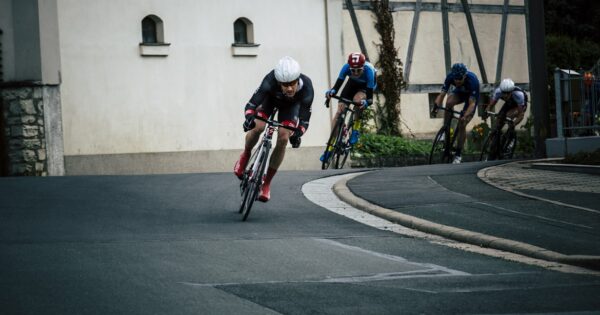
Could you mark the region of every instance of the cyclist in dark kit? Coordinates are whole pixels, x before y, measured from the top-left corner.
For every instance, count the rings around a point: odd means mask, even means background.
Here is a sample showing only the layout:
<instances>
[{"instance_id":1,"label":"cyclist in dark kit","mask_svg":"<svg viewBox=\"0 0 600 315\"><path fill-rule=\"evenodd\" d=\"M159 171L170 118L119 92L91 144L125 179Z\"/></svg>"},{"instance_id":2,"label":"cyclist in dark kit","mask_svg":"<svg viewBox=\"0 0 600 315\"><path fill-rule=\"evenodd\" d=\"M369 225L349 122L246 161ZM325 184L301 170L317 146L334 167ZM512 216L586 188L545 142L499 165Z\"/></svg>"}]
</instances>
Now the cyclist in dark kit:
<instances>
[{"instance_id":1,"label":"cyclist in dark kit","mask_svg":"<svg viewBox=\"0 0 600 315\"><path fill-rule=\"evenodd\" d=\"M347 76L349 78L340 94L341 97L352 100L357 103L362 104L357 112L355 121L349 143L353 144L357 142L359 137L360 119L361 112L373 103L373 93L376 88L376 70L372 64L366 61L365 55L359 52L349 54L347 63L343 65L341 69L335 84L330 90L326 91L326 98L329 99L338 93ZM344 103L340 101L338 104L338 109L333 119L332 126L335 126L336 119L344 109ZM320 159L322 162L328 158L323 154Z\"/></svg>"},{"instance_id":2,"label":"cyclist in dark kit","mask_svg":"<svg viewBox=\"0 0 600 315\"><path fill-rule=\"evenodd\" d=\"M279 128L276 144L269 161L269 166L258 199L263 202L267 202L270 198L270 185L272 180L283 160L285 153L285 149L289 141L295 149L300 146L300 137L308 130L311 113L311 108L314 96L314 92L311 79L302 73L299 63L291 57L287 56L281 59L272 71L268 73L245 107L245 120L242 127L246 133L245 140L245 147L234 167L234 173L238 178L242 178L244 170L251 155L252 150L257 143L261 134L265 128L265 122L255 119L255 115L266 119L270 117L275 107L279 108L277 120L284 125L297 128L296 133L284 128Z\"/></svg>"},{"instance_id":3,"label":"cyclist in dark kit","mask_svg":"<svg viewBox=\"0 0 600 315\"><path fill-rule=\"evenodd\" d=\"M466 139L466 126L471 120L475 112L479 99L480 87L480 83L477 77L473 72L469 71L465 65L461 63L455 63L452 67L450 72L445 79L441 92L435 100L436 107L442 107L442 103L447 93L446 108L452 110L456 104L464 103L457 127L457 149L453 163L457 164L462 162L461 153L463 147ZM445 111L444 121L446 122L451 118L452 112ZM438 109L434 109L434 115Z\"/></svg>"}]
</instances>

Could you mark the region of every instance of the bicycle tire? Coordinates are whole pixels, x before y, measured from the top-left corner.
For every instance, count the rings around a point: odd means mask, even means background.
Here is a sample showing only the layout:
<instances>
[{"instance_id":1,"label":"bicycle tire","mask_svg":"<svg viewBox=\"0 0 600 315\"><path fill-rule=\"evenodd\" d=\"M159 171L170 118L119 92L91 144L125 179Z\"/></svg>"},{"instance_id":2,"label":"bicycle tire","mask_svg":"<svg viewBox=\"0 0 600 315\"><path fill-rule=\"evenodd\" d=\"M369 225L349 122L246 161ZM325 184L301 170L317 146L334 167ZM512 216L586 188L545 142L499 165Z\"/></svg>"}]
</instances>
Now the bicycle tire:
<instances>
[{"instance_id":1,"label":"bicycle tire","mask_svg":"<svg viewBox=\"0 0 600 315\"><path fill-rule=\"evenodd\" d=\"M429 164L436 164L444 161L445 149L444 140L441 138L444 136L445 132L445 128L443 126L438 132L434 138L429 158Z\"/></svg>"},{"instance_id":2,"label":"bicycle tire","mask_svg":"<svg viewBox=\"0 0 600 315\"><path fill-rule=\"evenodd\" d=\"M341 147L342 153L341 153L343 156L341 162L338 166L337 168L342 170L344 166L351 151L353 146L350 142L350 139L352 135L354 123L353 119L353 115L351 115L347 126L346 134L343 140L342 141L342 149Z\"/></svg>"},{"instance_id":3,"label":"bicycle tire","mask_svg":"<svg viewBox=\"0 0 600 315\"><path fill-rule=\"evenodd\" d=\"M238 213L243 213L245 205L248 193L247 194L247 190L252 171L253 166L258 156L262 149L262 143L252 154L248 162L244 171L243 177L240 183L240 187L242 199L240 205Z\"/></svg>"},{"instance_id":4,"label":"bicycle tire","mask_svg":"<svg viewBox=\"0 0 600 315\"><path fill-rule=\"evenodd\" d=\"M264 152L260 152L255 163L259 163L255 176L250 178L245 201L245 206L242 213L242 221L246 221L251 210L252 206L257 198L262 184L262 179L264 172L268 155L269 150L263 148Z\"/></svg>"},{"instance_id":5,"label":"bicycle tire","mask_svg":"<svg viewBox=\"0 0 600 315\"><path fill-rule=\"evenodd\" d=\"M502 150L504 159L512 159L516 148L517 143L517 139L515 135L511 132L507 137L506 141L505 141ZM510 147L511 143L512 141L512 147L511 145Z\"/></svg>"},{"instance_id":6,"label":"bicycle tire","mask_svg":"<svg viewBox=\"0 0 600 315\"><path fill-rule=\"evenodd\" d=\"M482 151L480 157L480 161L490 161L494 160L501 159L501 156L499 156L498 149L499 133L496 131L491 131L484 143L482 147Z\"/></svg>"},{"instance_id":7,"label":"bicycle tire","mask_svg":"<svg viewBox=\"0 0 600 315\"><path fill-rule=\"evenodd\" d=\"M335 128L333 128L328 139L323 155L324 159L322 162L322 170L324 170L328 169L331 165L332 164L335 151L337 142L337 139L336 130L340 129L340 124L341 120L339 117L336 123Z\"/></svg>"},{"instance_id":8,"label":"bicycle tire","mask_svg":"<svg viewBox=\"0 0 600 315\"><path fill-rule=\"evenodd\" d=\"M344 148L345 144L343 140L344 136L345 137L344 133L347 133L345 122L344 122L340 125L338 133L336 137L336 143L334 147L333 156L333 168L335 169L339 169L340 161L341 158L344 153Z\"/></svg>"}]
</instances>

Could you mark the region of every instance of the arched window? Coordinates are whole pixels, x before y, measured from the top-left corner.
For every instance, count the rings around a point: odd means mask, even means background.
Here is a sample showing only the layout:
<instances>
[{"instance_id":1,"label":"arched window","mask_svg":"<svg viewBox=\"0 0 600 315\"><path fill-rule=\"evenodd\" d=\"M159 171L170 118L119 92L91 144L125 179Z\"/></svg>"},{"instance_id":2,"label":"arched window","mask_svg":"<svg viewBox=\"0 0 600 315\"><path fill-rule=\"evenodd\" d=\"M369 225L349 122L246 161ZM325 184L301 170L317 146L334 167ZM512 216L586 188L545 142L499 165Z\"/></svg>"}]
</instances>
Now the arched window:
<instances>
[{"instance_id":1,"label":"arched window","mask_svg":"<svg viewBox=\"0 0 600 315\"><path fill-rule=\"evenodd\" d=\"M254 44L253 24L249 19L245 18L238 18L234 23L234 44Z\"/></svg>"},{"instance_id":2,"label":"arched window","mask_svg":"<svg viewBox=\"0 0 600 315\"><path fill-rule=\"evenodd\" d=\"M142 43L146 44L159 43L163 43L164 41L163 26L163 22L158 16L154 15L147 15L142 21Z\"/></svg>"}]
</instances>

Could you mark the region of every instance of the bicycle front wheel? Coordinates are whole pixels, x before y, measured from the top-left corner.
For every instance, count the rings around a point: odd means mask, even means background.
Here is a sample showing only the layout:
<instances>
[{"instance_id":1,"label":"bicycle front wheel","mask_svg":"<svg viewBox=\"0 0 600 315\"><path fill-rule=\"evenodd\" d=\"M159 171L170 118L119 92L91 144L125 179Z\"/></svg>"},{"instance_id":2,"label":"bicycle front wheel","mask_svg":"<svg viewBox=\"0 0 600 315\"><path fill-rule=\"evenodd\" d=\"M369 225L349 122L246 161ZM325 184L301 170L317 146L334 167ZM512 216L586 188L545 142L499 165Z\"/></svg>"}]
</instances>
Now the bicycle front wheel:
<instances>
[{"instance_id":1,"label":"bicycle front wheel","mask_svg":"<svg viewBox=\"0 0 600 315\"><path fill-rule=\"evenodd\" d=\"M480 155L480 161L488 161L490 152L491 144L493 136L493 135L491 132L486 138L482 146L481 152Z\"/></svg>"},{"instance_id":2,"label":"bicycle front wheel","mask_svg":"<svg viewBox=\"0 0 600 315\"><path fill-rule=\"evenodd\" d=\"M336 154L337 149L337 145L339 142L339 136L342 131L342 125L343 121L338 118L335 128L333 128L330 134L325 150L323 154L322 165L322 170L325 170L331 166L335 166L334 161L335 163L334 157Z\"/></svg>"},{"instance_id":3,"label":"bicycle front wheel","mask_svg":"<svg viewBox=\"0 0 600 315\"><path fill-rule=\"evenodd\" d=\"M445 162L445 128L441 128L436 135L433 142L429 158L429 164L436 164Z\"/></svg>"},{"instance_id":4,"label":"bicycle front wheel","mask_svg":"<svg viewBox=\"0 0 600 315\"><path fill-rule=\"evenodd\" d=\"M257 172L250 175L243 196L242 203L240 207L240 213L242 213L242 220L245 222L251 210L251 209L254 202L257 198L261 188L262 184L262 179L266 164L268 155L268 150L264 149L263 152L259 152L257 159L251 169Z\"/></svg>"},{"instance_id":5,"label":"bicycle front wheel","mask_svg":"<svg viewBox=\"0 0 600 315\"><path fill-rule=\"evenodd\" d=\"M503 147L503 154L505 159L512 159L516 148L517 143L517 139L515 135L512 133L508 135Z\"/></svg>"}]
</instances>

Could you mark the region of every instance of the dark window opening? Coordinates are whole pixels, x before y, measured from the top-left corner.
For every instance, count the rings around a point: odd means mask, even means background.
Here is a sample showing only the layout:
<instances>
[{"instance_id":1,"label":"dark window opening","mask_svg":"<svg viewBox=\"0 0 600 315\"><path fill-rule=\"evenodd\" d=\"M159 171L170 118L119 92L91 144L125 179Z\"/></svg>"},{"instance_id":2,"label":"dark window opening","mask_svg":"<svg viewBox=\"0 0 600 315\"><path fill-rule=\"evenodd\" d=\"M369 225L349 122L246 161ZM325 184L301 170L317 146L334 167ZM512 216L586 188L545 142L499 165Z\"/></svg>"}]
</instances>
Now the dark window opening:
<instances>
[{"instance_id":1,"label":"dark window opening","mask_svg":"<svg viewBox=\"0 0 600 315\"><path fill-rule=\"evenodd\" d=\"M237 19L234 23L234 43L239 44L248 44L247 28L247 24L241 19Z\"/></svg>"},{"instance_id":2,"label":"dark window opening","mask_svg":"<svg viewBox=\"0 0 600 315\"><path fill-rule=\"evenodd\" d=\"M157 35L157 24L155 20L148 16L142 20L142 35L143 39L142 42L145 43L156 43L158 42Z\"/></svg>"}]
</instances>

